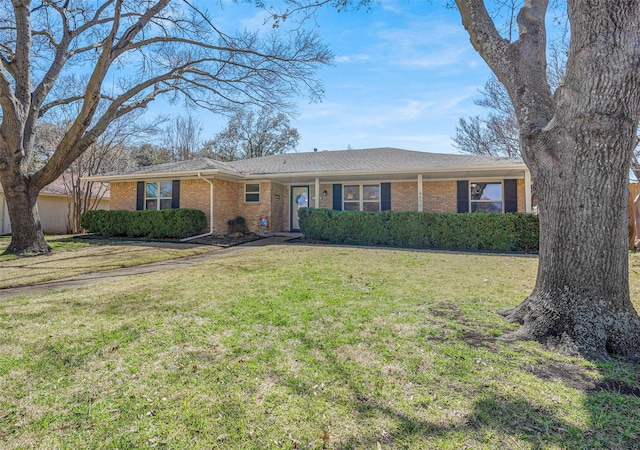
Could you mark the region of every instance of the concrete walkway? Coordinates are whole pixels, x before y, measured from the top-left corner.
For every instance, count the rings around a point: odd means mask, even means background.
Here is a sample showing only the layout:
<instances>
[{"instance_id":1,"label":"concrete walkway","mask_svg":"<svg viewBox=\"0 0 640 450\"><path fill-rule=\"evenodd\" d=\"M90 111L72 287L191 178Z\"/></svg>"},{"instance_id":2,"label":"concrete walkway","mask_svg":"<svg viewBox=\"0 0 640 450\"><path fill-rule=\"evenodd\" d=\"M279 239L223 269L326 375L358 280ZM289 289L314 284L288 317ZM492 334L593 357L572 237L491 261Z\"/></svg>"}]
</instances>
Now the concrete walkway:
<instances>
[{"instance_id":1,"label":"concrete walkway","mask_svg":"<svg viewBox=\"0 0 640 450\"><path fill-rule=\"evenodd\" d=\"M54 291L86 287L105 282L117 280L137 275L160 272L187 267L191 265L222 258L249 251L255 248L276 245L280 245L297 236L292 234L278 235L219 250L201 254L124 268L85 274L63 279L55 280L22 287L0 289L0 301L22 296L34 296Z\"/></svg>"}]
</instances>

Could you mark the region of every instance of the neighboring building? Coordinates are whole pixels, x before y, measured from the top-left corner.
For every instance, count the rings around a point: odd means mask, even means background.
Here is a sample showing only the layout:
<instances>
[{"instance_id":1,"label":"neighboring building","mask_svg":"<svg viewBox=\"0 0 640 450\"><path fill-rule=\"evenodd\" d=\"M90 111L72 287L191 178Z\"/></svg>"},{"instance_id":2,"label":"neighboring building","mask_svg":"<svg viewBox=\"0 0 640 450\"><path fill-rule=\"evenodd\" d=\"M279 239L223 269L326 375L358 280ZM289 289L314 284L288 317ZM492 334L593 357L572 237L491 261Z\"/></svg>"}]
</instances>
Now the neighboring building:
<instances>
[{"instance_id":1,"label":"neighboring building","mask_svg":"<svg viewBox=\"0 0 640 450\"><path fill-rule=\"evenodd\" d=\"M302 207L368 211L395 210L446 212L488 211L499 212L531 212L531 184L529 171L521 159L451 154L439 154L387 148L283 154L223 163L205 158L146 167L127 172L118 172L87 178L94 181L110 182L112 210L195 208L205 212L209 226L218 231L226 232L228 221L238 216L245 217L248 228L253 231L294 231L299 229L297 210Z\"/></svg>"},{"instance_id":2,"label":"neighboring building","mask_svg":"<svg viewBox=\"0 0 640 450\"><path fill-rule=\"evenodd\" d=\"M42 189L38 197L37 205L41 223L44 232L48 234L64 234L68 232L69 227L70 207L64 182L63 175ZM0 234L11 234L11 228L5 195L0 184ZM96 195L101 196L97 209L109 209L110 200L108 191L94 189Z\"/></svg>"}]
</instances>

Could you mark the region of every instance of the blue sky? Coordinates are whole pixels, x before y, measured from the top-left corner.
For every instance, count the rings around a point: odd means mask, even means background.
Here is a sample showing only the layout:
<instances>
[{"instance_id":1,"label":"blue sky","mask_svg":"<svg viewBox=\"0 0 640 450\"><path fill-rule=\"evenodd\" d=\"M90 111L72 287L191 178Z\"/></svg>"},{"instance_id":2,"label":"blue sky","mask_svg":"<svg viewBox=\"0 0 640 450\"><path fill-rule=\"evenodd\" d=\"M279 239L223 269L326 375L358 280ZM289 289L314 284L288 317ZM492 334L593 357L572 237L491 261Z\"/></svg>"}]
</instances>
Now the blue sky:
<instances>
[{"instance_id":1,"label":"blue sky","mask_svg":"<svg viewBox=\"0 0 640 450\"><path fill-rule=\"evenodd\" d=\"M423 151L453 153L458 151L450 142L459 118L481 113L481 109L472 102L491 72L472 48L457 11L445 8L443 1L415 0L382 0L368 10L337 12L334 8L321 11L316 20L316 30L335 55L334 65L322 68L317 75L326 88L322 103L311 103L305 98L299 98L298 116L290 122L302 135L297 151L334 150L354 148L393 147ZM264 23L264 13L254 7L223 2L223 12L215 19L225 21L228 27L244 28L271 27ZM203 138L211 137L226 125L226 119L198 111L197 115L203 126ZM158 104L150 110L156 113L175 113L175 106L167 111Z\"/></svg>"}]
</instances>

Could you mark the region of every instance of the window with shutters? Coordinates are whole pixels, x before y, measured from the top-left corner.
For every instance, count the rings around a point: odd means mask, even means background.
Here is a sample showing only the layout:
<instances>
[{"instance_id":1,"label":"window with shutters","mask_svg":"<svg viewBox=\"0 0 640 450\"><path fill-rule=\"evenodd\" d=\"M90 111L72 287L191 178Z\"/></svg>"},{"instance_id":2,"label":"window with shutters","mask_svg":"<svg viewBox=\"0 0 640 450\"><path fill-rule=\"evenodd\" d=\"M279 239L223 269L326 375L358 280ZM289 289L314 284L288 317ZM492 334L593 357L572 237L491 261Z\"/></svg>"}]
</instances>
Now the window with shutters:
<instances>
[{"instance_id":1,"label":"window with shutters","mask_svg":"<svg viewBox=\"0 0 640 450\"><path fill-rule=\"evenodd\" d=\"M487 212L500 213L504 211L503 192L503 186L501 182L472 182L469 184L470 188L470 212Z\"/></svg>"},{"instance_id":2,"label":"window with shutters","mask_svg":"<svg viewBox=\"0 0 640 450\"><path fill-rule=\"evenodd\" d=\"M149 182L145 183L145 197L144 208L152 210L168 209L172 209L173 181L162 181L160 182Z\"/></svg>"},{"instance_id":3,"label":"window with shutters","mask_svg":"<svg viewBox=\"0 0 640 450\"><path fill-rule=\"evenodd\" d=\"M364 211L380 211L380 184L360 184L358 185L343 185L343 210Z\"/></svg>"}]
</instances>

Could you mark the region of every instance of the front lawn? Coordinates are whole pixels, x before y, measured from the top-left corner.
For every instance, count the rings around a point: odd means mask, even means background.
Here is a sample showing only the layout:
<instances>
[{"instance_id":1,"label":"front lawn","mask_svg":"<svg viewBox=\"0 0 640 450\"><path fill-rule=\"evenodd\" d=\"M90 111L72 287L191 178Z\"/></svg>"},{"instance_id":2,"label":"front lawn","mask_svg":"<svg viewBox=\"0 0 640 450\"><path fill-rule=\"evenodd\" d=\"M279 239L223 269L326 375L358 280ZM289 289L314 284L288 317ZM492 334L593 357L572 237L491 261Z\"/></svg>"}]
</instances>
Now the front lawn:
<instances>
[{"instance_id":1,"label":"front lawn","mask_svg":"<svg viewBox=\"0 0 640 450\"><path fill-rule=\"evenodd\" d=\"M86 273L98 272L113 269L132 266L208 252L219 248L205 245L180 244L128 243L113 244L108 241L74 239L68 236L47 237L47 242L53 248L53 253L31 256L0 255L0 287L4 288L21 286L69 277ZM0 237L0 254L9 246L10 237Z\"/></svg>"},{"instance_id":2,"label":"front lawn","mask_svg":"<svg viewBox=\"0 0 640 450\"><path fill-rule=\"evenodd\" d=\"M640 441L640 383L637 366L611 361L597 364L548 352L531 342L504 343L497 338L515 328L492 311L518 303L533 289L537 258L295 245L262 248L169 273L138 276L123 282L0 303L0 440L5 448L375 449L519 449L637 448ZM637 259L632 255L632 290L637 305L640 276L636 273Z\"/></svg>"}]
</instances>

